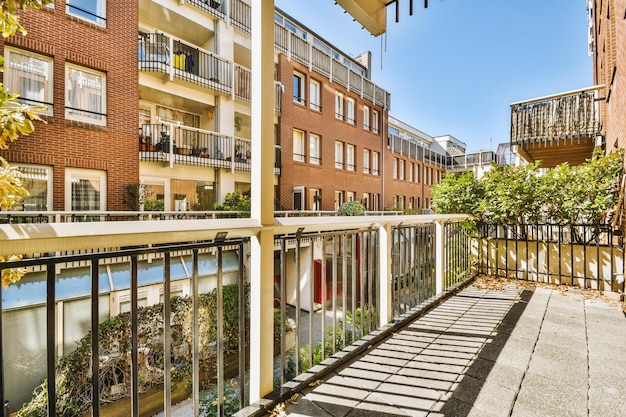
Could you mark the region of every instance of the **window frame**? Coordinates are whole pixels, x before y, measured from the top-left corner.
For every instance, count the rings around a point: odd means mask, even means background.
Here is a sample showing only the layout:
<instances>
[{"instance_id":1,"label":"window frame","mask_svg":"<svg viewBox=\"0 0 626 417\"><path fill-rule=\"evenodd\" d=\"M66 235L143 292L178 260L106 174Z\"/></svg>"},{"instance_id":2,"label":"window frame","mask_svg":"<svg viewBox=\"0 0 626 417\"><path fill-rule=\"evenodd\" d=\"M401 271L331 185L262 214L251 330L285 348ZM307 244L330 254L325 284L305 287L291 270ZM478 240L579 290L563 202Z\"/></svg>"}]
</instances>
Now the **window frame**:
<instances>
[{"instance_id":1,"label":"window frame","mask_svg":"<svg viewBox=\"0 0 626 417\"><path fill-rule=\"evenodd\" d=\"M99 4L98 10L94 14L77 6L72 6L70 0L66 0L66 14L73 16L80 19L98 26L105 27L107 26L107 18L106 14L107 8L107 0L95 0L96 3Z\"/></svg>"},{"instance_id":2,"label":"window frame","mask_svg":"<svg viewBox=\"0 0 626 417\"><path fill-rule=\"evenodd\" d=\"M356 108L356 102L354 98L348 97L346 100L346 108L347 122L352 125L356 125L356 118L355 114Z\"/></svg>"},{"instance_id":3,"label":"window frame","mask_svg":"<svg viewBox=\"0 0 626 417\"><path fill-rule=\"evenodd\" d=\"M106 171L92 169L76 168L66 168L65 173L65 204L66 211L106 211L107 197L107 176ZM81 180L99 180L99 200L98 205L101 207L97 209L81 210L73 208L72 182L74 179Z\"/></svg>"},{"instance_id":4,"label":"window frame","mask_svg":"<svg viewBox=\"0 0 626 417\"><path fill-rule=\"evenodd\" d=\"M370 110L369 106L365 105L363 105L363 129L369 131L370 129Z\"/></svg>"},{"instance_id":5,"label":"window frame","mask_svg":"<svg viewBox=\"0 0 626 417\"><path fill-rule=\"evenodd\" d=\"M293 161L298 162L306 162L305 136L305 132L301 130L297 129L293 129L292 140L292 155ZM296 153L297 148L303 153Z\"/></svg>"},{"instance_id":6,"label":"window frame","mask_svg":"<svg viewBox=\"0 0 626 417\"><path fill-rule=\"evenodd\" d=\"M40 54L8 46L5 46L5 50L4 54L5 58L4 85L11 93L18 93L21 95L17 99L18 102L33 106L46 106L45 110L37 110L36 113L40 115L52 116L54 107L54 63L53 58ZM20 87L19 92L16 88L12 88L12 83L16 82L14 72L18 71L11 68L13 61L11 58L12 55L20 55L46 62L48 64L47 75L47 81L48 91L44 91L44 101L24 97L24 92ZM22 81L23 77L18 77L18 82ZM22 71L32 75L33 72ZM45 88L46 83L43 84Z\"/></svg>"},{"instance_id":7,"label":"window frame","mask_svg":"<svg viewBox=\"0 0 626 417\"><path fill-rule=\"evenodd\" d=\"M373 175L378 176L380 175L380 156L379 152L375 151L372 151L372 155L371 156L372 158L371 171Z\"/></svg>"},{"instance_id":8,"label":"window frame","mask_svg":"<svg viewBox=\"0 0 626 417\"><path fill-rule=\"evenodd\" d=\"M53 206L53 194L54 190L53 183L53 175L54 167L46 165L28 164L17 163L13 164L14 168L22 174L22 185L29 191L29 195L20 200L18 204L22 208L13 208L12 210L28 212L31 211L51 211ZM38 169L47 172L45 173L46 189L45 203L46 208L37 207L32 210L26 209L25 204L26 202L35 197L34 192L28 189L28 180L32 179L34 178L29 178L29 174L23 171L29 170L33 170ZM43 173L39 173L40 176ZM36 173L32 175L37 175Z\"/></svg>"},{"instance_id":9,"label":"window frame","mask_svg":"<svg viewBox=\"0 0 626 417\"><path fill-rule=\"evenodd\" d=\"M372 126L371 124L372 131L374 134L378 134L379 132L379 125L380 121L379 118L379 114L378 110L373 110L372 113Z\"/></svg>"},{"instance_id":10,"label":"window frame","mask_svg":"<svg viewBox=\"0 0 626 417\"><path fill-rule=\"evenodd\" d=\"M335 168L338 169L344 169L345 167L345 161L344 150L345 146L343 142L339 141L335 141Z\"/></svg>"},{"instance_id":11,"label":"window frame","mask_svg":"<svg viewBox=\"0 0 626 417\"><path fill-rule=\"evenodd\" d=\"M371 153L369 149L363 149L363 173L366 174L370 174L371 172L370 165L370 161Z\"/></svg>"},{"instance_id":12,"label":"window frame","mask_svg":"<svg viewBox=\"0 0 626 417\"><path fill-rule=\"evenodd\" d=\"M309 107L313 110L317 111L321 111L321 83L316 80L310 78L309 87Z\"/></svg>"},{"instance_id":13,"label":"window frame","mask_svg":"<svg viewBox=\"0 0 626 417\"><path fill-rule=\"evenodd\" d=\"M302 74L294 71L293 76L293 101L301 105L306 105L306 96L305 85L306 77ZM298 91L296 91L296 80L300 80L299 81Z\"/></svg>"},{"instance_id":14,"label":"window frame","mask_svg":"<svg viewBox=\"0 0 626 417\"><path fill-rule=\"evenodd\" d=\"M91 69L70 63L65 63L65 119L72 120L91 124L107 126L107 80L106 73L100 71L96 71ZM79 108L76 103L71 104L69 98L72 94L70 91L71 84L70 79L72 70L79 71L83 73L101 77L100 96L100 106L101 108L99 112L83 108ZM97 115L100 119L93 118L88 115L84 116L80 113L85 113Z\"/></svg>"},{"instance_id":15,"label":"window frame","mask_svg":"<svg viewBox=\"0 0 626 417\"><path fill-rule=\"evenodd\" d=\"M321 156L322 158L321 149L321 139L320 135L311 133L309 135L309 163L316 165L321 165Z\"/></svg>"},{"instance_id":16,"label":"window frame","mask_svg":"<svg viewBox=\"0 0 626 417\"><path fill-rule=\"evenodd\" d=\"M348 171L355 172L356 170L356 146L352 144L347 144L346 147L346 168Z\"/></svg>"},{"instance_id":17,"label":"window frame","mask_svg":"<svg viewBox=\"0 0 626 417\"><path fill-rule=\"evenodd\" d=\"M343 93L337 92L336 91L335 102L335 118L341 120L345 119L344 118L344 97Z\"/></svg>"}]
</instances>

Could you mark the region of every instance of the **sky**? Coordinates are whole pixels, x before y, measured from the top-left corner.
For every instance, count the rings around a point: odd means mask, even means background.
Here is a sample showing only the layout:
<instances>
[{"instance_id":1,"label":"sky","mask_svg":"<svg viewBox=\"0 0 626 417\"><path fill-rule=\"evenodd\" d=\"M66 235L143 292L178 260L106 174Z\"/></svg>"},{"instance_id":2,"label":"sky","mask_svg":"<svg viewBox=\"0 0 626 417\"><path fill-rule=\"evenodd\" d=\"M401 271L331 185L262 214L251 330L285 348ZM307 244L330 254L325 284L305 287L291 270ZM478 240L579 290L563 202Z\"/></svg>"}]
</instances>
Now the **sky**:
<instances>
[{"instance_id":1,"label":"sky","mask_svg":"<svg viewBox=\"0 0 626 417\"><path fill-rule=\"evenodd\" d=\"M356 56L367 50L372 52L372 81L392 94L390 115L431 136L451 135L467 144L467 152L497 148L497 144L510 141L510 103L593 86L592 60L588 53L586 0L430 0L426 9L422 0L414 0L413 16L409 15L409 0L401 0L399 23L395 19L395 4L387 9L387 33L375 38L332 0L275 0L275 5L347 55Z\"/></svg>"}]
</instances>

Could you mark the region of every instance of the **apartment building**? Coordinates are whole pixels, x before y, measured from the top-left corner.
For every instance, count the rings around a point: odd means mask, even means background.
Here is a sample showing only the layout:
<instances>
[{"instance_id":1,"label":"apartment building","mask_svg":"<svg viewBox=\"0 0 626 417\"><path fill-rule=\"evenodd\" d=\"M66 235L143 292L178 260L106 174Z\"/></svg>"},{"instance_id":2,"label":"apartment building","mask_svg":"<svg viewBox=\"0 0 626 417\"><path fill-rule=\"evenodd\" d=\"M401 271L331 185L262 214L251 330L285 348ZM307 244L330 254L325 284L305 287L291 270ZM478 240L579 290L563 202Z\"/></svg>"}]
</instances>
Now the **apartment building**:
<instances>
[{"instance_id":1,"label":"apartment building","mask_svg":"<svg viewBox=\"0 0 626 417\"><path fill-rule=\"evenodd\" d=\"M390 99L390 94L369 80L369 52L353 59L277 8L275 18L277 78L285 87L279 128L282 154L279 202L280 208L290 210L336 210L345 202L358 200L369 210L382 210L384 203L382 199L383 179L382 167L386 136L385 128Z\"/></svg>"},{"instance_id":2,"label":"apartment building","mask_svg":"<svg viewBox=\"0 0 626 417\"><path fill-rule=\"evenodd\" d=\"M21 94L19 102L46 107L40 113L46 124L37 122L35 132L10 145L9 150L1 151L1 155L24 173L24 182L30 194L22 203L21 209L34 211L57 210L122 210L126 207L123 201L126 185L139 181L137 130L134 122L139 94L137 78L135 35L139 8L137 0L130 0L121 8L104 8L104 2L72 2L58 1L39 10L29 10L19 13L22 25L28 29L28 36L19 35L0 40L0 49L6 60L2 77L5 88Z\"/></svg>"},{"instance_id":3,"label":"apartment building","mask_svg":"<svg viewBox=\"0 0 626 417\"><path fill-rule=\"evenodd\" d=\"M604 129L604 137L607 153L616 148L626 148L626 124L624 120L624 115L626 111L626 0L587 0L587 7L589 14L589 53L593 59L593 73L595 85L602 86L600 95L603 99L599 101L601 122Z\"/></svg>"},{"instance_id":4,"label":"apartment building","mask_svg":"<svg viewBox=\"0 0 626 417\"><path fill-rule=\"evenodd\" d=\"M387 149L384 154L385 160L385 195L386 207L418 214L424 209L430 209L433 197L432 187L443 179L448 160L446 151L435 138L391 116L389 120Z\"/></svg>"}]
</instances>

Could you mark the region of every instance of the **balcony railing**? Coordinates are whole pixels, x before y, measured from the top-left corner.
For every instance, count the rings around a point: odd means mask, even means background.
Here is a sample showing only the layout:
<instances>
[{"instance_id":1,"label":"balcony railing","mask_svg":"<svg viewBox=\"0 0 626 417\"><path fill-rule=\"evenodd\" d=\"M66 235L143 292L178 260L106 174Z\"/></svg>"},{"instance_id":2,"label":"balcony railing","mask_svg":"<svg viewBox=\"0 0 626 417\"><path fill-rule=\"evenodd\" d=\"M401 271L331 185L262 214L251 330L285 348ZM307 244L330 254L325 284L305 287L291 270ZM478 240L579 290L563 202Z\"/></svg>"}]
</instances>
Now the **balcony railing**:
<instances>
[{"instance_id":1,"label":"balcony railing","mask_svg":"<svg viewBox=\"0 0 626 417\"><path fill-rule=\"evenodd\" d=\"M259 267L250 243L262 227L252 219L161 221L147 227L145 222L92 223L88 229L69 224L0 225L0 253L39 253L18 261L0 264L4 268L25 268L27 276L2 291L0 326L3 348L0 352L0 401L14 411L21 409L42 417L73 408L75 415L103 415L109 405L127 410L129 416L166 410L167 416L181 399L191 398L189 416L214 406L219 415L230 414L246 405L252 375L262 365L251 361L248 352L249 334L260 334L276 340L273 354L277 372L273 377L279 385L327 357L339 355L339 351L464 278L469 272L469 240L454 216L357 216L353 217L300 219L280 218L274 219L275 293L261 306L251 295L259 293L260 280L251 280L249 275ZM250 315L260 313L275 321L258 331Z\"/></svg>"},{"instance_id":2,"label":"balcony railing","mask_svg":"<svg viewBox=\"0 0 626 417\"><path fill-rule=\"evenodd\" d=\"M230 14L231 22L235 28L249 35L251 32L251 9L250 5L246 3L241 0L230 0Z\"/></svg>"},{"instance_id":3,"label":"balcony railing","mask_svg":"<svg viewBox=\"0 0 626 417\"><path fill-rule=\"evenodd\" d=\"M477 166L489 166L493 162L499 163L500 162L495 152L491 151L481 151L454 156L450 156L446 158L447 162L447 170L460 170Z\"/></svg>"},{"instance_id":4,"label":"balcony railing","mask_svg":"<svg viewBox=\"0 0 626 417\"><path fill-rule=\"evenodd\" d=\"M189 45L180 40L161 33L144 33L139 35L139 47L138 54L140 71L168 73L171 78L176 78L217 91L224 94L231 94L233 87L233 66L232 62L219 57L211 52ZM245 73L250 71L238 66L237 80L249 78ZM246 94L246 88L245 84L236 86L241 90L236 90L236 94Z\"/></svg>"},{"instance_id":5,"label":"balcony railing","mask_svg":"<svg viewBox=\"0 0 626 417\"><path fill-rule=\"evenodd\" d=\"M424 145L413 140L410 140L393 134L389 134L388 143L388 147L391 152L398 153L404 156L406 156L417 161L424 161L440 167L444 167L447 161L445 156L428 148Z\"/></svg>"}]
</instances>

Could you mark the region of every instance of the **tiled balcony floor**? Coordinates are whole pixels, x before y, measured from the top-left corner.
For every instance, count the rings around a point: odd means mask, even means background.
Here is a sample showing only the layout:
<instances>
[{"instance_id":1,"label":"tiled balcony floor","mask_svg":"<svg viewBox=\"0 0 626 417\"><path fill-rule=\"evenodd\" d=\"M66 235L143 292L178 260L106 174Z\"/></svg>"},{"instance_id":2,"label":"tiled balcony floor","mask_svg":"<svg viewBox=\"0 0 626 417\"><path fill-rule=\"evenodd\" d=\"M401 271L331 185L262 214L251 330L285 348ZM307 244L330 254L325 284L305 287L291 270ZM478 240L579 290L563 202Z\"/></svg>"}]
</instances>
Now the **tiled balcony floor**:
<instances>
[{"instance_id":1,"label":"tiled balcony floor","mask_svg":"<svg viewBox=\"0 0 626 417\"><path fill-rule=\"evenodd\" d=\"M529 288L507 285L504 290L487 290L470 286L372 348L352 362L307 389L287 403L286 411L289 416L339 417L374 416L516 416L581 416L616 417L626 415L626 320L622 308L602 300L589 299L573 291L566 293L546 288Z\"/></svg>"}]
</instances>

